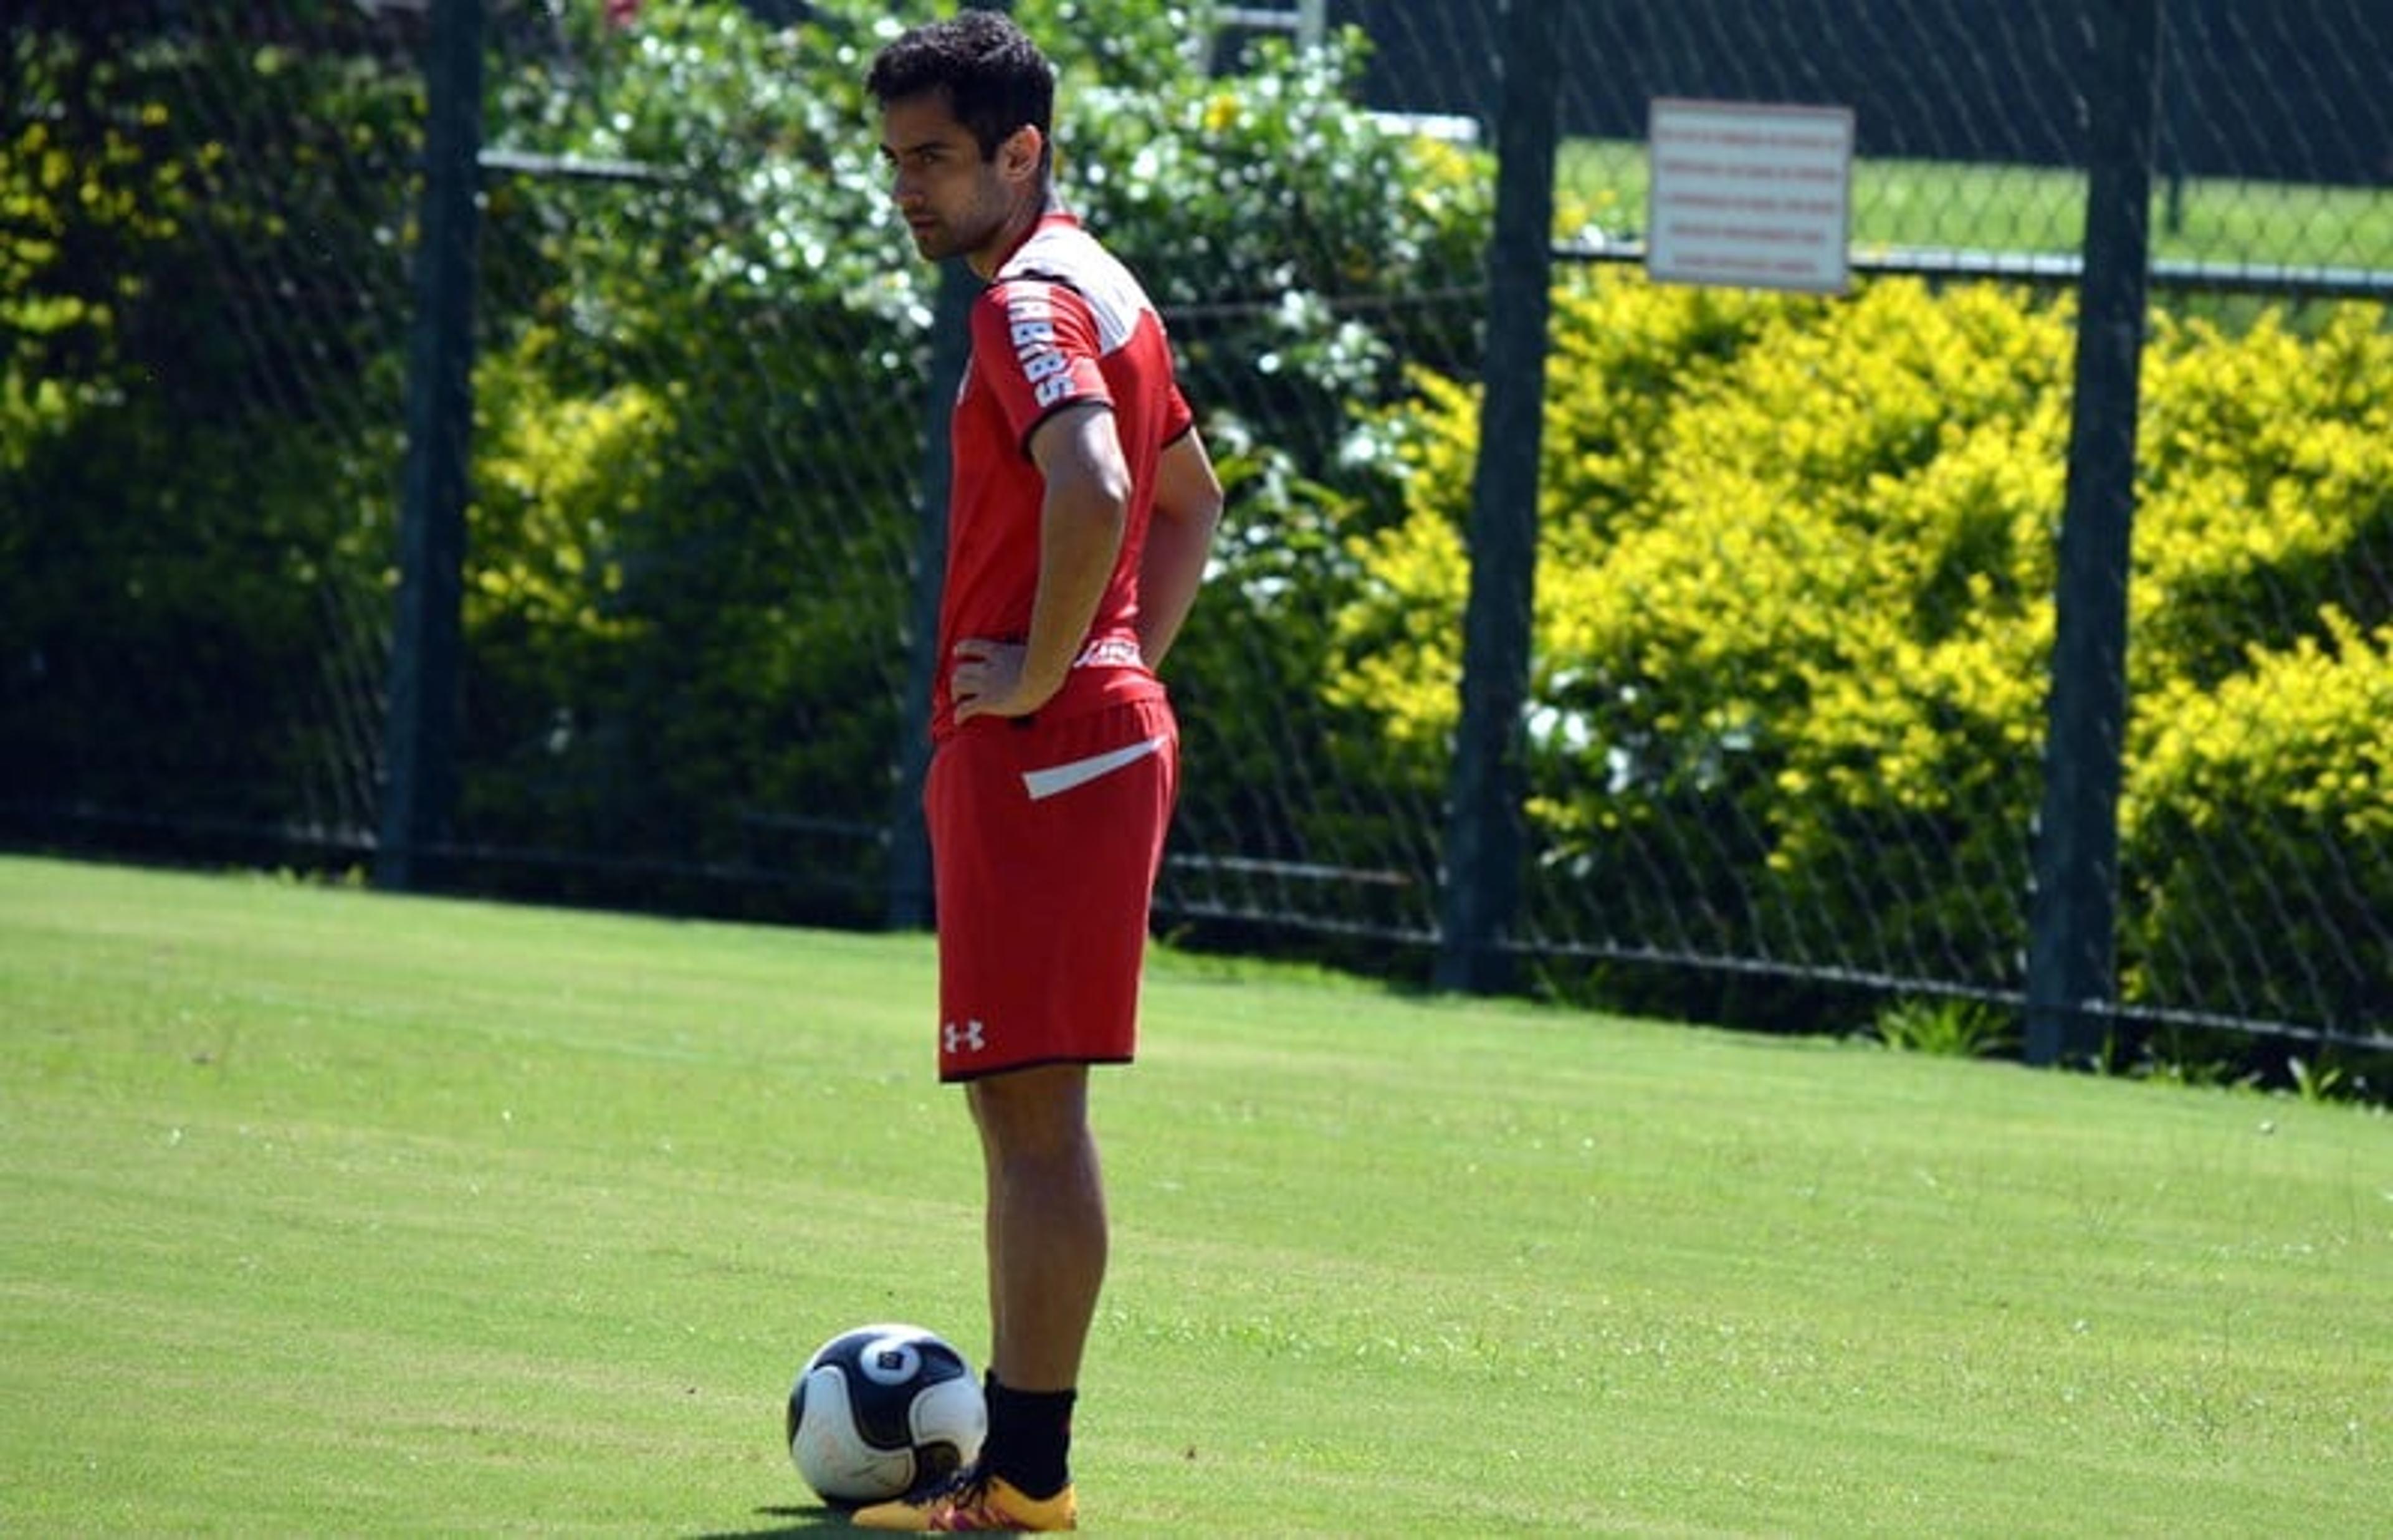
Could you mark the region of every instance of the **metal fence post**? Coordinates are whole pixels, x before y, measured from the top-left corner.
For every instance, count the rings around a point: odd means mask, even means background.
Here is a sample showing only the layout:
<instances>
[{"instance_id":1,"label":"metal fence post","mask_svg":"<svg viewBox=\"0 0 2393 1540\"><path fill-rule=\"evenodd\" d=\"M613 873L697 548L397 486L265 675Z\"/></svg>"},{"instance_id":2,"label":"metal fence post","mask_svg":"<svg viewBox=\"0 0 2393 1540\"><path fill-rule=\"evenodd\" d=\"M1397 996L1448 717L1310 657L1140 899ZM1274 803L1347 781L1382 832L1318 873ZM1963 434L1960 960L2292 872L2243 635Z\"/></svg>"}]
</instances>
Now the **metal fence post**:
<instances>
[{"instance_id":1,"label":"metal fence post","mask_svg":"<svg viewBox=\"0 0 2393 1540\"><path fill-rule=\"evenodd\" d=\"M1510 969L1503 942L1519 907L1525 846L1523 804L1526 790L1523 715L1527 698L1537 528L1537 495L1549 313L1559 80L1556 10L1550 0L1510 0L1505 8L1500 99L1495 134L1498 161L1495 225L1488 257L1489 299L1479 445L1469 532L1471 575L1466 612L1459 728L1450 781L1436 982L1440 987L1481 993L1504 987Z\"/></svg>"},{"instance_id":2,"label":"metal fence post","mask_svg":"<svg viewBox=\"0 0 2393 1540\"><path fill-rule=\"evenodd\" d=\"M2114 1001L2119 810L2126 705L2127 606L2140 360L2144 332L2157 89L2160 0L2112 0L2099 7L2086 88L2090 106L2088 207L2065 505L2060 534L2042 812L2036 832L2027 970L2027 1059L2031 1064L2083 1063L2098 1055Z\"/></svg>"},{"instance_id":3,"label":"metal fence post","mask_svg":"<svg viewBox=\"0 0 2393 1540\"><path fill-rule=\"evenodd\" d=\"M484 18L482 0L434 0L425 60L427 100L417 299L409 365L406 452L399 537L399 580L389 669L384 774L375 880L380 886L408 890L425 881L427 852L448 839L458 781L456 752L472 363Z\"/></svg>"}]
</instances>

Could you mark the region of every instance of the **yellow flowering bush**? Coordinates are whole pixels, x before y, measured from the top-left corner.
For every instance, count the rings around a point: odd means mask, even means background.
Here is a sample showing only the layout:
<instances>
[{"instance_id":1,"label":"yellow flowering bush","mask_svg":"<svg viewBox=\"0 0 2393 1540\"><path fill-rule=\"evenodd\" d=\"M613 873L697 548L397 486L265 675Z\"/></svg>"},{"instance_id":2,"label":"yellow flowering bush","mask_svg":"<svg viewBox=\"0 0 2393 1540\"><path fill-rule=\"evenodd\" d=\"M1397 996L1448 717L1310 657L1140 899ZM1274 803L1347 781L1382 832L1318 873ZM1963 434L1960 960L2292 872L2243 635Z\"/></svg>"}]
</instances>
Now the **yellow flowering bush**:
<instances>
[{"instance_id":1,"label":"yellow flowering bush","mask_svg":"<svg viewBox=\"0 0 2393 1540\"><path fill-rule=\"evenodd\" d=\"M2125 792L2130 878L2140 901L2128 918L2133 985L2143 994L2304 1019L2312 980L2347 979L2341 1000L2348 1022L2385 1029L2393 1014L2393 620L2366 629L2337 606L2320 611L2321 630L2280 648L2249 646L2243 668L2210 687L2186 676L2164 681L2139 711Z\"/></svg>"},{"instance_id":2,"label":"yellow flowering bush","mask_svg":"<svg viewBox=\"0 0 2393 1540\"><path fill-rule=\"evenodd\" d=\"M2042 763L2058 527L2064 501L2074 307L2007 287L1877 281L1843 302L1658 287L1629 272L1570 276L1556 302L1544 450L1529 731L1541 904L1582 938L1592 913L1603 941L2016 986ZM2134 580L2124 929L2134 985L2177 1005L2391 1019L2393 1008L2355 984L2300 1000L2257 988L2225 997L2199 956L2222 873L2252 870L2254 829L2270 833L2262 865L2351 964L2338 977L2393 977L2380 933L2352 917L2393 912L2386 857L2386 573L2358 559L2393 545L2393 340L2379 311L2354 307L2306 337L2270 320L2236 337L2198 323L2159 323L2148 363ZM1405 517L1349 543L1364 577L1340 620L1331 698L1373 714L1392 745L1443 743L1454 731L1477 393L1431 378L1405 447Z\"/></svg>"}]
</instances>

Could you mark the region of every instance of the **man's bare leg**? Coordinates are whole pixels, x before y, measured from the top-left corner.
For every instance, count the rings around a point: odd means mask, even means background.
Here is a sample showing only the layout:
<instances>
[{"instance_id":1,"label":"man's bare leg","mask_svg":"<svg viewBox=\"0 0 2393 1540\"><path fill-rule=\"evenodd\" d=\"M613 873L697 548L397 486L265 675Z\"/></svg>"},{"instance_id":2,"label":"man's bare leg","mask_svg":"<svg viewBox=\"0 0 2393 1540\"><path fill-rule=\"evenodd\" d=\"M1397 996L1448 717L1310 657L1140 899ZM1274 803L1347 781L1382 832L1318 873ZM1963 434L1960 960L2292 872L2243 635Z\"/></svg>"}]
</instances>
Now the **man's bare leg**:
<instances>
[{"instance_id":1,"label":"man's bare leg","mask_svg":"<svg viewBox=\"0 0 2393 1540\"><path fill-rule=\"evenodd\" d=\"M1087 1114L1088 1068L1081 1064L1036 1067L974 1081L967 1090L982 1142L987 1180L987 1241L992 1344L991 1370L1001 1384L1023 1391L1056 1391L1075 1390L1106 1264L1108 1230L1098 1155Z\"/></svg>"}]
</instances>

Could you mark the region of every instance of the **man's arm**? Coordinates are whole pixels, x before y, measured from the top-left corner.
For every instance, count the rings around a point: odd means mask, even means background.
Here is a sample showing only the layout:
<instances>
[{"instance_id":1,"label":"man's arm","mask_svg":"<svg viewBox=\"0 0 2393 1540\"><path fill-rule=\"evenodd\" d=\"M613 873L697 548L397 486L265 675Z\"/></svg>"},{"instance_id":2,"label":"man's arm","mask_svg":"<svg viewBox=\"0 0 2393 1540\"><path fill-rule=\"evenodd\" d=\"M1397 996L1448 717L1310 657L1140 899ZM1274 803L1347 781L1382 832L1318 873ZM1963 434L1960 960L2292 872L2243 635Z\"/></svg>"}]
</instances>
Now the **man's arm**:
<instances>
[{"instance_id":1,"label":"man's arm","mask_svg":"<svg viewBox=\"0 0 2393 1540\"><path fill-rule=\"evenodd\" d=\"M1155 501L1139 574L1138 628L1143 657L1150 669L1157 669L1172 646L1195 601L1208 564L1210 546L1223 511L1224 496L1198 432L1194 427L1164 449L1158 468Z\"/></svg>"},{"instance_id":2,"label":"man's arm","mask_svg":"<svg viewBox=\"0 0 2393 1540\"><path fill-rule=\"evenodd\" d=\"M1019 648L976 639L958 643L951 682L959 724L976 715L1023 716L1035 711L1061 688L1092 624L1119 555L1132 490L1111 409L1090 404L1064 408L1037 427L1029 442L1030 457L1046 483L1041 511L1040 570L1028 637Z\"/></svg>"}]
</instances>

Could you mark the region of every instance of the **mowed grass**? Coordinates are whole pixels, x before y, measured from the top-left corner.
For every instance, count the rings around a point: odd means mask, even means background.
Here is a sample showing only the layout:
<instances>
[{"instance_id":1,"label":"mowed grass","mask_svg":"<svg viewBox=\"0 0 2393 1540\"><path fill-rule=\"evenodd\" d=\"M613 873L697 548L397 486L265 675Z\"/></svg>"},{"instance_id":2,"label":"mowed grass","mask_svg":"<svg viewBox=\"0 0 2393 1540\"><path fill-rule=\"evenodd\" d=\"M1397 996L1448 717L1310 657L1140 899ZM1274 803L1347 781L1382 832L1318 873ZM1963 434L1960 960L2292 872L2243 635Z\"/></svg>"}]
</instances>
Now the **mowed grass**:
<instances>
[{"instance_id":1,"label":"mowed grass","mask_svg":"<svg viewBox=\"0 0 2393 1540\"><path fill-rule=\"evenodd\" d=\"M1855 163L1851 189L1851 240L1856 252L1870 254L1895 248L1937 248L2000 253L2074 252L2083 244L2086 192L2085 174L2065 168L1865 158ZM2393 190L2232 179L2154 177L2151 241L2154 258L2238 265L2393 268ZM1643 142L1573 139L1561 146L1556 184L1564 209L1585 215L1612 234L1642 231L1648 216L1649 164Z\"/></svg>"},{"instance_id":2,"label":"mowed grass","mask_svg":"<svg viewBox=\"0 0 2393 1540\"><path fill-rule=\"evenodd\" d=\"M2127 1083L1487 1003L1426 1000L1251 966L1162 956L1148 987L1144 1061L1099 1080L1117 1247L1079 1417L1079 1474L1091 1529L1112 1533L2384 1534L2393 1464L2393 1123L2356 1108ZM929 942L410 899L289 883L0 859L0 1533L746 1534L830 1529L778 1447L781 1401L798 1362L823 1336L868 1319L912 1318L984 1351L974 1156L957 1097L932 1083Z\"/></svg>"}]
</instances>

